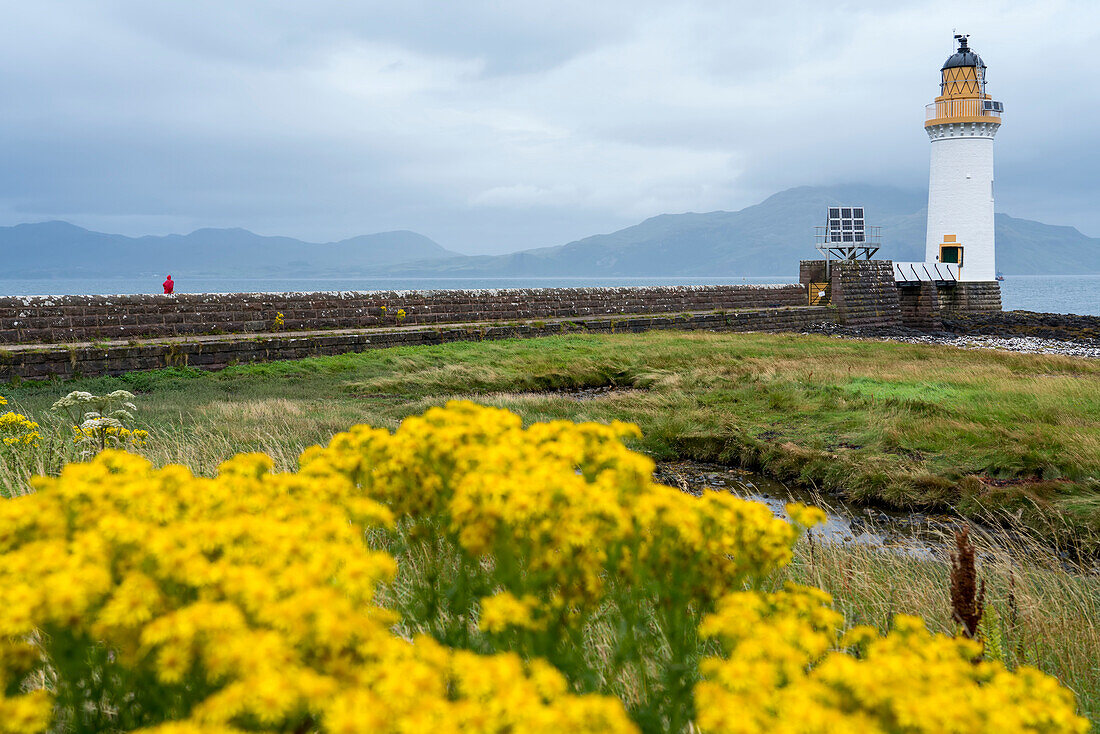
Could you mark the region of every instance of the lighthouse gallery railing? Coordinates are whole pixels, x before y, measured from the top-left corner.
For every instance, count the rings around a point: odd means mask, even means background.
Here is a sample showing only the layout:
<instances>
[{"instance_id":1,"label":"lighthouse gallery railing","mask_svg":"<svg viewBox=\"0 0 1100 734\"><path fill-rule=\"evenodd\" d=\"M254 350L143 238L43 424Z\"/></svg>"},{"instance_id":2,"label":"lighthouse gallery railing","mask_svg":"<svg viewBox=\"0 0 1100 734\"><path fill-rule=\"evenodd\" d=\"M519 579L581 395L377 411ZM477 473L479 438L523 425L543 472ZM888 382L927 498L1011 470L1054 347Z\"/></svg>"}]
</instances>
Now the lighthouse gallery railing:
<instances>
[{"instance_id":1,"label":"lighthouse gallery railing","mask_svg":"<svg viewBox=\"0 0 1100 734\"><path fill-rule=\"evenodd\" d=\"M1004 117L1003 103L987 99L962 98L942 100L926 105L926 120L961 117Z\"/></svg>"}]
</instances>

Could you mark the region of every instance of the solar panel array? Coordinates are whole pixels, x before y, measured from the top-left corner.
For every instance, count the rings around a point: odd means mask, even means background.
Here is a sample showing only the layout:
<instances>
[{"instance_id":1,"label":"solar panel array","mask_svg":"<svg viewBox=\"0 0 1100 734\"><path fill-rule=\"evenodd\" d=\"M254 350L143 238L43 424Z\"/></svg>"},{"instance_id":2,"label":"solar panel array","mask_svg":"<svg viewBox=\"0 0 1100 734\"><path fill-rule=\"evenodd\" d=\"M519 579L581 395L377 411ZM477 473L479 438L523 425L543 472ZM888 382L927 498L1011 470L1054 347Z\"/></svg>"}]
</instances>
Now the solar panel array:
<instances>
[{"instance_id":1,"label":"solar panel array","mask_svg":"<svg viewBox=\"0 0 1100 734\"><path fill-rule=\"evenodd\" d=\"M826 231L826 242L831 243L864 243L866 239L866 231L863 207L829 207Z\"/></svg>"}]
</instances>

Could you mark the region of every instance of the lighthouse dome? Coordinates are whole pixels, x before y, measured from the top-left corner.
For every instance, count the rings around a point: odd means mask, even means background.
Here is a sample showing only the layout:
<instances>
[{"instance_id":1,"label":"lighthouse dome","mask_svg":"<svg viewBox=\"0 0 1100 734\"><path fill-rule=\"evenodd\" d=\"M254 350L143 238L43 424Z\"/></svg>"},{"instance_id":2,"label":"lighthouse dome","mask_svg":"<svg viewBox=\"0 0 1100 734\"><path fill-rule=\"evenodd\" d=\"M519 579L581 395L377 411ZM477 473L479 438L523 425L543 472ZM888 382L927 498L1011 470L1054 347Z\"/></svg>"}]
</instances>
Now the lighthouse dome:
<instances>
[{"instance_id":1,"label":"lighthouse dome","mask_svg":"<svg viewBox=\"0 0 1100 734\"><path fill-rule=\"evenodd\" d=\"M974 67L987 68L980 56L969 47L965 36L955 36L959 43L959 47L955 54L949 57L941 68L941 71L951 68L966 67Z\"/></svg>"}]
</instances>

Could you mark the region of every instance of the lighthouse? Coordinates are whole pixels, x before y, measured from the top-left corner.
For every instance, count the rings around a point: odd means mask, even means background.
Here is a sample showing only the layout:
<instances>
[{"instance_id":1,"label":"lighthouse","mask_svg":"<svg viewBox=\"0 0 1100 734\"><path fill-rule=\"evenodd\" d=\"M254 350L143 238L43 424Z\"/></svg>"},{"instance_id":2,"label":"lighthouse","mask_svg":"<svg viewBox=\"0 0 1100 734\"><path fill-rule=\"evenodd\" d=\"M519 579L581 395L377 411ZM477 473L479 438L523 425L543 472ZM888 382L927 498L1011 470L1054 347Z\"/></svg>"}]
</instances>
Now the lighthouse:
<instances>
[{"instance_id":1,"label":"lighthouse","mask_svg":"<svg viewBox=\"0 0 1100 734\"><path fill-rule=\"evenodd\" d=\"M1001 124L1004 105L991 99L986 87L986 64L968 44L968 36L956 34L957 50L941 67L940 94L926 108L925 129L931 141L931 156L925 262L954 264L960 282L994 281L996 275L994 217L994 138Z\"/></svg>"}]
</instances>

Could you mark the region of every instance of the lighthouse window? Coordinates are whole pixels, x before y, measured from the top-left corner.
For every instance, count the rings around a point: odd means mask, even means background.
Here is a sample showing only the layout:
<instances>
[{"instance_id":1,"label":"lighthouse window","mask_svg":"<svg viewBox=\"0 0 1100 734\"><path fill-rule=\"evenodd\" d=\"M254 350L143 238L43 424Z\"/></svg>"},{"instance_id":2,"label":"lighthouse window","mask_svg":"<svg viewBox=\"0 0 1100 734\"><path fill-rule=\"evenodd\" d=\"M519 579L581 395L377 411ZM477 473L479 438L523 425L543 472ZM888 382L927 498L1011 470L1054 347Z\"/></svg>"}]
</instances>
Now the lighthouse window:
<instances>
[{"instance_id":1,"label":"lighthouse window","mask_svg":"<svg viewBox=\"0 0 1100 734\"><path fill-rule=\"evenodd\" d=\"M852 216L852 210L849 208L844 208L842 211L842 217L845 218L851 218Z\"/></svg>"},{"instance_id":2,"label":"lighthouse window","mask_svg":"<svg viewBox=\"0 0 1100 734\"><path fill-rule=\"evenodd\" d=\"M941 245L941 252L940 261L944 263L958 264L962 265L962 253L963 249L960 245Z\"/></svg>"},{"instance_id":3,"label":"lighthouse window","mask_svg":"<svg viewBox=\"0 0 1100 734\"><path fill-rule=\"evenodd\" d=\"M843 235L843 241L846 242L852 242L853 240L853 234L850 232L844 232Z\"/></svg>"},{"instance_id":4,"label":"lighthouse window","mask_svg":"<svg viewBox=\"0 0 1100 734\"><path fill-rule=\"evenodd\" d=\"M862 219L864 216L864 212L863 208L853 208L853 216L858 219Z\"/></svg>"},{"instance_id":5,"label":"lighthouse window","mask_svg":"<svg viewBox=\"0 0 1100 734\"><path fill-rule=\"evenodd\" d=\"M834 219L838 219L840 216L840 208L829 208L829 218Z\"/></svg>"}]
</instances>

